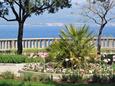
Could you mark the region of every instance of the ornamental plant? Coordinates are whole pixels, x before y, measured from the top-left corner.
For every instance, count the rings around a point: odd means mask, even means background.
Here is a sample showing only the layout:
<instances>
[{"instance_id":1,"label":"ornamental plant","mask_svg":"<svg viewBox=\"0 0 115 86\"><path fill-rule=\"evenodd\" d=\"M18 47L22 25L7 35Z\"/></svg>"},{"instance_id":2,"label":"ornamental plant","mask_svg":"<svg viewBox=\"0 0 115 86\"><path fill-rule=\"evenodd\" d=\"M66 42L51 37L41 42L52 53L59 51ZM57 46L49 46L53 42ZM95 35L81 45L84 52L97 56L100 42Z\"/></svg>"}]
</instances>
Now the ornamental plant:
<instances>
[{"instance_id":1,"label":"ornamental plant","mask_svg":"<svg viewBox=\"0 0 115 86\"><path fill-rule=\"evenodd\" d=\"M58 62L64 66L65 67L73 67L71 68L85 66L86 61L87 63L87 58L88 56L90 60L90 57L89 57L94 48L94 44L90 41L92 41L94 36L93 37L92 32L90 32L88 27L85 24L84 26L79 28L72 25L67 25L69 26L65 26L65 28L61 30L59 37L60 37L60 40L56 40L52 43L51 47L50 45L48 49L49 53L49 57L54 60Z\"/></svg>"}]
</instances>

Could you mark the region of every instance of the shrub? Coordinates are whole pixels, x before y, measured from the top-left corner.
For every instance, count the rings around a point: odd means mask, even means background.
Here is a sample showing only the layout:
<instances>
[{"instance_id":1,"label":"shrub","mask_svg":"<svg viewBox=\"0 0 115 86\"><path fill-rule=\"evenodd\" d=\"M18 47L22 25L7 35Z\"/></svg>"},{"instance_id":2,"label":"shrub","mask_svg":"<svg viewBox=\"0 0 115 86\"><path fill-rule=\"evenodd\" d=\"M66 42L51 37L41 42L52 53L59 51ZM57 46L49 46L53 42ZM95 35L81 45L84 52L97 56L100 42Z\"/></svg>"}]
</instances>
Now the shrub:
<instances>
[{"instance_id":1,"label":"shrub","mask_svg":"<svg viewBox=\"0 0 115 86\"><path fill-rule=\"evenodd\" d=\"M80 82L82 80L82 76L81 76L77 74L71 74L73 75L69 75L69 81L75 83L76 82Z\"/></svg>"},{"instance_id":2,"label":"shrub","mask_svg":"<svg viewBox=\"0 0 115 86\"><path fill-rule=\"evenodd\" d=\"M31 81L31 79L33 75L32 73L28 72L24 73L23 72L23 76L21 76L24 81Z\"/></svg>"},{"instance_id":3,"label":"shrub","mask_svg":"<svg viewBox=\"0 0 115 86\"><path fill-rule=\"evenodd\" d=\"M44 62L43 58L39 57L35 57L37 58L26 58L25 61L27 63L36 63L40 62L43 63Z\"/></svg>"},{"instance_id":4,"label":"shrub","mask_svg":"<svg viewBox=\"0 0 115 86\"><path fill-rule=\"evenodd\" d=\"M25 62L25 60L26 56L20 55L15 55L7 54L3 55L5 54L0 54L0 63L21 63Z\"/></svg>"},{"instance_id":5,"label":"shrub","mask_svg":"<svg viewBox=\"0 0 115 86\"><path fill-rule=\"evenodd\" d=\"M66 81L66 83L69 79L69 76L65 74L63 76L62 74L61 81Z\"/></svg>"},{"instance_id":6,"label":"shrub","mask_svg":"<svg viewBox=\"0 0 115 86\"><path fill-rule=\"evenodd\" d=\"M0 54L0 63L31 63L36 62L34 63L43 62L43 59L40 57L33 58L29 58L26 56L22 55L8 54Z\"/></svg>"},{"instance_id":7,"label":"shrub","mask_svg":"<svg viewBox=\"0 0 115 86\"><path fill-rule=\"evenodd\" d=\"M62 75L61 80L61 81L68 82L72 82L73 83L82 81L82 77L83 78L80 74L76 73L71 73L73 74L66 74Z\"/></svg>"},{"instance_id":8,"label":"shrub","mask_svg":"<svg viewBox=\"0 0 115 86\"><path fill-rule=\"evenodd\" d=\"M111 82L112 76L114 81L113 73L113 69L109 66L105 64L101 64L99 65L95 68L95 69L93 73L92 81L98 83L107 83Z\"/></svg>"},{"instance_id":9,"label":"shrub","mask_svg":"<svg viewBox=\"0 0 115 86\"><path fill-rule=\"evenodd\" d=\"M26 81L28 82L24 81L12 80L0 80L0 86L55 86L55 84L53 83L44 83L34 82L30 82ZM64 86L65 86L65 85L64 84ZM67 84L67 86L68 86L68 85Z\"/></svg>"},{"instance_id":10,"label":"shrub","mask_svg":"<svg viewBox=\"0 0 115 86\"><path fill-rule=\"evenodd\" d=\"M71 67L77 65L85 65L83 64L87 61L86 57L89 57L92 52L94 48L94 44L92 43L91 42L93 38L92 32L89 31L88 27L84 26L80 28L76 28L75 26L71 25L67 26L64 27L66 28L62 30L59 35L60 39L61 40L56 40L51 44L47 50L49 51L49 58L50 56L49 60L51 60L51 58L57 62L57 61L61 63L59 64L62 64L63 67ZM93 58L92 56L91 60Z\"/></svg>"},{"instance_id":11,"label":"shrub","mask_svg":"<svg viewBox=\"0 0 115 86\"><path fill-rule=\"evenodd\" d=\"M110 80L113 84L115 81L115 75L112 75L111 80Z\"/></svg>"},{"instance_id":12,"label":"shrub","mask_svg":"<svg viewBox=\"0 0 115 86\"><path fill-rule=\"evenodd\" d=\"M38 78L40 82L48 82L52 81L52 77L50 75L46 74L41 74L37 76L39 77Z\"/></svg>"},{"instance_id":13,"label":"shrub","mask_svg":"<svg viewBox=\"0 0 115 86\"><path fill-rule=\"evenodd\" d=\"M50 75L46 74L38 73L36 74L32 72L24 72L22 76L21 75L22 80L27 81L41 82L47 82L52 81L52 77Z\"/></svg>"},{"instance_id":14,"label":"shrub","mask_svg":"<svg viewBox=\"0 0 115 86\"><path fill-rule=\"evenodd\" d=\"M34 74L31 79L31 81L42 82L48 82L52 81L52 77L51 79L50 75L46 74Z\"/></svg>"},{"instance_id":15,"label":"shrub","mask_svg":"<svg viewBox=\"0 0 115 86\"><path fill-rule=\"evenodd\" d=\"M94 83L109 83L114 81L110 81L115 79L112 79L112 76L108 75L95 75L97 74L93 75L92 79Z\"/></svg>"},{"instance_id":16,"label":"shrub","mask_svg":"<svg viewBox=\"0 0 115 86\"><path fill-rule=\"evenodd\" d=\"M2 73L1 72L1 77L4 79L14 79L15 75L11 72L7 71Z\"/></svg>"}]
</instances>

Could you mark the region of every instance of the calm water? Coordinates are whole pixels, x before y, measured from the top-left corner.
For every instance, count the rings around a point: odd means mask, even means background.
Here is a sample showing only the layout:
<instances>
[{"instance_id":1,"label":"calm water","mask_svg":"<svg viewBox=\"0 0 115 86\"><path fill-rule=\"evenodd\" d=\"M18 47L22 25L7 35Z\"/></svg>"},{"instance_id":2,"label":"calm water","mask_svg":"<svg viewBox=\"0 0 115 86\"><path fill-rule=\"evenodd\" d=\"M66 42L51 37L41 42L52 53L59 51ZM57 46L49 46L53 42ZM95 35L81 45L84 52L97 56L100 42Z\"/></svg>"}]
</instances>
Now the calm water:
<instances>
[{"instance_id":1,"label":"calm water","mask_svg":"<svg viewBox=\"0 0 115 86\"><path fill-rule=\"evenodd\" d=\"M44 38L49 37L58 37L60 30L64 27L50 26L26 26L24 30L24 38L41 38L46 37ZM4 25L6 26L0 25L0 39L3 38L16 38L17 37L17 33L18 31L17 26L10 25L8 26ZM115 37L115 27L106 27L103 33L103 36L110 36ZM95 28L94 27L90 28L91 32L92 30L94 34L97 34L97 30L99 29L95 29L96 27Z\"/></svg>"}]
</instances>

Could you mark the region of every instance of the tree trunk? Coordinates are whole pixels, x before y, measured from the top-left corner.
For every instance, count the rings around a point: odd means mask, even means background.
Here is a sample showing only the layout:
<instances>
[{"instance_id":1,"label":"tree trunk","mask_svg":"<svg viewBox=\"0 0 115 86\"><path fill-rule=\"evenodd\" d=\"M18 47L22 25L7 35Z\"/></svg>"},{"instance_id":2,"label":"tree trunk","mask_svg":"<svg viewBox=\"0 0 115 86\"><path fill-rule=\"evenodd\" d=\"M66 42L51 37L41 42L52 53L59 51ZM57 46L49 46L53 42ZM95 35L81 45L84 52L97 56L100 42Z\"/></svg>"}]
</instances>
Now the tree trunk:
<instances>
[{"instance_id":1,"label":"tree trunk","mask_svg":"<svg viewBox=\"0 0 115 86\"><path fill-rule=\"evenodd\" d=\"M23 34L24 23L22 22L18 22L19 26L18 33L17 41L17 45L18 49L17 50L17 54L22 54L23 48L22 44Z\"/></svg>"},{"instance_id":2,"label":"tree trunk","mask_svg":"<svg viewBox=\"0 0 115 86\"><path fill-rule=\"evenodd\" d=\"M105 26L105 24L102 24L104 25L100 25L102 26L100 27L98 36L97 43L97 55L101 55L101 38L102 32Z\"/></svg>"}]
</instances>

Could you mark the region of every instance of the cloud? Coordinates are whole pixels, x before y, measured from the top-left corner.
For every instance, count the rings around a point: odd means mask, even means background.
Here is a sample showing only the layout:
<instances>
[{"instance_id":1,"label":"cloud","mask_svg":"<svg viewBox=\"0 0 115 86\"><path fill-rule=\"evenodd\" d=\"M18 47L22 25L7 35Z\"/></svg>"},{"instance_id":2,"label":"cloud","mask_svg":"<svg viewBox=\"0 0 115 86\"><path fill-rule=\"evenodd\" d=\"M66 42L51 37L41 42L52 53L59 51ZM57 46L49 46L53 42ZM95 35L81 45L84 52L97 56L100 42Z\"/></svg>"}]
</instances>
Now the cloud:
<instances>
[{"instance_id":1,"label":"cloud","mask_svg":"<svg viewBox=\"0 0 115 86\"><path fill-rule=\"evenodd\" d=\"M0 2L4 2L4 0L0 0Z\"/></svg>"},{"instance_id":2,"label":"cloud","mask_svg":"<svg viewBox=\"0 0 115 86\"><path fill-rule=\"evenodd\" d=\"M46 23L47 26L64 26L64 23L60 23L57 22L53 23Z\"/></svg>"},{"instance_id":3,"label":"cloud","mask_svg":"<svg viewBox=\"0 0 115 86\"><path fill-rule=\"evenodd\" d=\"M86 0L72 0L72 3L75 3L82 4L86 2Z\"/></svg>"},{"instance_id":4,"label":"cloud","mask_svg":"<svg viewBox=\"0 0 115 86\"><path fill-rule=\"evenodd\" d=\"M111 22L106 25L108 26L115 26L115 22Z\"/></svg>"}]
</instances>

